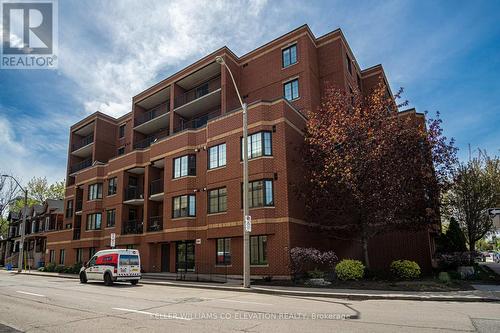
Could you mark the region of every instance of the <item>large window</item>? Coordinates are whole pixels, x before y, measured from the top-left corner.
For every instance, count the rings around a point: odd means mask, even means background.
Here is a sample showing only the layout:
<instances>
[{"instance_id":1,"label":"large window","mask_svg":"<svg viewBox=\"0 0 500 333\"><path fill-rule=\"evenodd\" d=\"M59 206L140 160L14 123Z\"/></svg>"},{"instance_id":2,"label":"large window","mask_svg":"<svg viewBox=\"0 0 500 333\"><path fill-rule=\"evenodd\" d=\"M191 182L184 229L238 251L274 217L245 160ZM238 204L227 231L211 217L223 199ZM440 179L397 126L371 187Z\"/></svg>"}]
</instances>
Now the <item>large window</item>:
<instances>
[{"instance_id":1,"label":"large window","mask_svg":"<svg viewBox=\"0 0 500 333\"><path fill-rule=\"evenodd\" d=\"M76 263L82 263L83 261L83 248L77 248L76 251Z\"/></svg>"},{"instance_id":2,"label":"large window","mask_svg":"<svg viewBox=\"0 0 500 333\"><path fill-rule=\"evenodd\" d=\"M250 236L250 261L252 265L267 265L267 236Z\"/></svg>"},{"instance_id":3,"label":"large window","mask_svg":"<svg viewBox=\"0 0 500 333\"><path fill-rule=\"evenodd\" d=\"M97 184L93 184L88 187L88 200L91 200L102 199L102 183L95 183Z\"/></svg>"},{"instance_id":4,"label":"large window","mask_svg":"<svg viewBox=\"0 0 500 333\"><path fill-rule=\"evenodd\" d=\"M120 147L119 149L118 147L117 154L119 156L125 154L125 147Z\"/></svg>"},{"instance_id":5,"label":"large window","mask_svg":"<svg viewBox=\"0 0 500 333\"><path fill-rule=\"evenodd\" d=\"M102 214L100 213L95 213L87 215L87 230L96 230L101 229Z\"/></svg>"},{"instance_id":6,"label":"large window","mask_svg":"<svg viewBox=\"0 0 500 333\"><path fill-rule=\"evenodd\" d=\"M347 68L350 74L352 74L352 62L348 54L346 53Z\"/></svg>"},{"instance_id":7,"label":"large window","mask_svg":"<svg viewBox=\"0 0 500 333\"><path fill-rule=\"evenodd\" d=\"M254 181L249 183L249 192L248 197L249 203L249 207L252 208L268 206L274 206L273 191L273 184L272 180L260 180Z\"/></svg>"},{"instance_id":8,"label":"large window","mask_svg":"<svg viewBox=\"0 0 500 333\"><path fill-rule=\"evenodd\" d=\"M282 67L285 68L297 62L297 46L296 44L282 50Z\"/></svg>"},{"instance_id":9,"label":"large window","mask_svg":"<svg viewBox=\"0 0 500 333\"><path fill-rule=\"evenodd\" d=\"M299 98L299 84L298 79L295 79L285 83L283 87L284 87L284 97L288 100L294 100L298 98Z\"/></svg>"},{"instance_id":10,"label":"large window","mask_svg":"<svg viewBox=\"0 0 500 333\"><path fill-rule=\"evenodd\" d=\"M223 166L227 165L226 164L226 143L211 147L210 147L208 151L209 159L209 163L208 168L211 169Z\"/></svg>"},{"instance_id":11,"label":"large window","mask_svg":"<svg viewBox=\"0 0 500 333\"><path fill-rule=\"evenodd\" d=\"M89 258L92 258L97 251L98 250L94 247L90 247L88 251L89 251Z\"/></svg>"},{"instance_id":12,"label":"large window","mask_svg":"<svg viewBox=\"0 0 500 333\"><path fill-rule=\"evenodd\" d=\"M107 210L106 215L106 219L107 227L113 227L115 226L116 216L116 209L109 209L111 210Z\"/></svg>"},{"instance_id":13,"label":"large window","mask_svg":"<svg viewBox=\"0 0 500 333\"><path fill-rule=\"evenodd\" d=\"M196 216L196 200L195 195L181 195L173 198L172 215L173 218L186 217L192 217Z\"/></svg>"},{"instance_id":14,"label":"large window","mask_svg":"<svg viewBox=\"0 0 500 333\"><path fill-rule=\"evenodd\" d=\"M214 213L225 212L227 209L227 192L226 187L222 187L224 188L220 188L208 191L208 213Z\"/></svg>"},{"instance_id":15,"label":"large window","mask_svg":"<svg viewBox=\"0 0 500 333\"><path fill-rule=\"evenodd\" d=\"M259 132L248 136L248 158L250 159L259 157L264 156L272 156L272 143L271 132L267 131ZM242 150L241 155L242 160L243 158L243 139L241 139L241 148Z\"/></svg>"},{"instance_id":16,"label":"large window","mask_svg":"<svg viewBox=\"0 0 500 333\"><path fill-rule=\"evenodd\" d=\"M186 176L190 175L192 176L196 175L196 156L194 155L184 155L186 156L179 157L174 159L174 163L173 178L177 178Z\"/></svg>"},{"instance_id":17,"label":"large window","mask_svg":"<svg viewBox=\"0 0 500 333\"><path fill-rule=\"evenodd\" d=\"M108 195L113 195L117 193L117 177L113 177L113 178L108 179Z\"/></svg>"},{"instance_id":18,"label":"large window","mask_svg":"<svg viewBox=\"0 0 500 333\"><path fill-rule=\"evenodd\" d=\"M51 263L55 263L55 250L50 250L49 253L49 262Z\"/></svg>"},{"instance_id":19,"label":"large window","mask_svg":"<svg viewBox=\"0 0 500 333\"><path fill-rule=\"evenodd\" d=\"M73 200L68 200L67 203L66 214L66 218L71 218L73 215Z\"/></svg>"},{"instance_id":20,"label":"large window","mask_svg":"<svg viewBox=\"0 0 500 333\"><path fill-rule=\"evenodd\" d=\"M119 138L123 138L125 135L125 127L126 125L124 124L120 126L119 129Z\"/></svg>"},{"instance_id":21,"label":"large window","mask_svg":"<svg viewBox=\"0 0 500 333\"><path fill-rule=\"evenodd\" d=\"M231 239L229 238L220 238L215 241L217 241L216 258L216 264L219 265L230 265L231 263Z\"/></svg>"},{"instance_id":22,"label":"large window","mask_svg":"<svg viewBox=\"0 0 500 333\"><path fill-rule=\"evenodd\" d=\"M59 264L62 265L64 265L65 259L65 250L63 249L61 249L60 252Z\"/></svg>"}]
</instances>

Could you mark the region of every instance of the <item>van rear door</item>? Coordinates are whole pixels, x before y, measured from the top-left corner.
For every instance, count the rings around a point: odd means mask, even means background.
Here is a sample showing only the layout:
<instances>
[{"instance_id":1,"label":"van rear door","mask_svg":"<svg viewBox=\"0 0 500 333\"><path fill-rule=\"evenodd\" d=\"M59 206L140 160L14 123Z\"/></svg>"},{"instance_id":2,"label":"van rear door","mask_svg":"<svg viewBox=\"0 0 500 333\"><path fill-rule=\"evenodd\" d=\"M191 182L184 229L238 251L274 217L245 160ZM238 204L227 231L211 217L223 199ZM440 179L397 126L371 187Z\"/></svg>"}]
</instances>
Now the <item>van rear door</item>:
<instances>
[{"instance_id":1,"label":"van rear door","mask_svg":"<svg viewBox=\"0 0 500 333\"><path fill-rule=\"evenodd\" d=\"M138 276L140 273L140 260L138 255L128 254L121 254L120 257L119 263L118 274L121 276Z\"/></svg>"}]
</instances>

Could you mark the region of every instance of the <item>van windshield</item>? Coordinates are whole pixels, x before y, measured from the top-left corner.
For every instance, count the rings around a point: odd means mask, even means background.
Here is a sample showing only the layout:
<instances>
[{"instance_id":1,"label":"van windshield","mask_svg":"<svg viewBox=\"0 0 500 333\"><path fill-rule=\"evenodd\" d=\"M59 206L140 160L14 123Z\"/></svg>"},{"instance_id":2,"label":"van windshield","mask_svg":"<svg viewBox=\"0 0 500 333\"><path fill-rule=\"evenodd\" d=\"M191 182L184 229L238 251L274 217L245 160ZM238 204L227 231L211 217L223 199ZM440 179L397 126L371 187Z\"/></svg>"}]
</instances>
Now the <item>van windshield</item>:
<instances>
[{"instance_id":1,"label":"van windshield","mask_svg":"<svg viewBox=\"0 0 500 333\"><path fill-rule=\"evenodd\" d=\"M136 255L120 255L120 260L119 264L122 265L139 265L139 257Z\"/></svg>"}]
</instances>

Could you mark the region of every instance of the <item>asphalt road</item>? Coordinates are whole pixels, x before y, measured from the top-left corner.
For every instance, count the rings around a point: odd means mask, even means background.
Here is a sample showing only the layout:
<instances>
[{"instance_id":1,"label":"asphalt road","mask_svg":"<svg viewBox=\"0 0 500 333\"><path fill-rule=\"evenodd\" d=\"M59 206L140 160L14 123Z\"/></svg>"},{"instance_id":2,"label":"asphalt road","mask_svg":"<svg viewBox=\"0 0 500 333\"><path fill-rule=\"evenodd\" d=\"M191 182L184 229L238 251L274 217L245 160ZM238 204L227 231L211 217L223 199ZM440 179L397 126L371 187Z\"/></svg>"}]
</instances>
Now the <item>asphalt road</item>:
<instances>
[{"instance_id":1,"label":"asphalt road","mask_svg":"<svg viewBox=\"0 0 500 333\"><path fill-rule=\"evenodd\" d=\"M0 271L0 332L30 331L35 332L171 332L291 332L414 332L465 331L500 332L500 303L469 303L402 301L355 301L270 295L165 286L118 284L108 288L101 283L80 284L77 280L51 277L16 275Z\"/></svg>"}]
</instances>

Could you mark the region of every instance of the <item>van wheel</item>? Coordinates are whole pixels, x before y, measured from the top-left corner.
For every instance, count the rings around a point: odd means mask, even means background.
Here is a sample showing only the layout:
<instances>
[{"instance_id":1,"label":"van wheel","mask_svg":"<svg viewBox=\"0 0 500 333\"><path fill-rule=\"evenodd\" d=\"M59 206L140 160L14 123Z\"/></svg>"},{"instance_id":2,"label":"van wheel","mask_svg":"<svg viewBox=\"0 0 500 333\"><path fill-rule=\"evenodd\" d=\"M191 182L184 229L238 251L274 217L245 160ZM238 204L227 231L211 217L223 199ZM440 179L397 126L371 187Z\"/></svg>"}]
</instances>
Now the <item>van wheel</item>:
<instances>
[{"instance_id":1,"label":"van wheel","mask_svg":"<svg viewBox=\"0 0 500 333\"><path fill-rule=\"evenodd\" d=\"M111 275L108 273L107 272L104 276L104 281L106 286L110 286L114 283L113 282Z\"/></svg>"},{"instance_id":2,"label":"van wheel","mask_svg":"<svg viewBox=\"0 0 500 333\"><path fill-rule=\"evenodd\" d=\"M133 285L137 285L138 284L138 280L132 280L129 282Z\"/></svg>"},{"instance_id":3,"label":"van wheel","mask_svg":"<svg viewBox=\"0 0 500 333\"><path fill-rule=\"evenodd\" d=\"M80 274L80 283L84 284L87 283L87 278L85 273L83 272L81 273Z\"/></svg>"}]
</instances>

